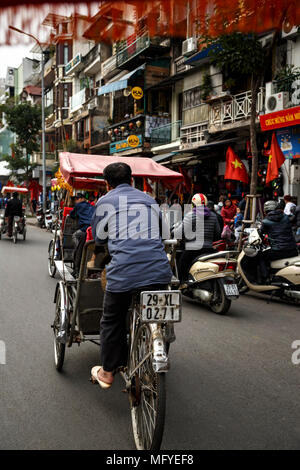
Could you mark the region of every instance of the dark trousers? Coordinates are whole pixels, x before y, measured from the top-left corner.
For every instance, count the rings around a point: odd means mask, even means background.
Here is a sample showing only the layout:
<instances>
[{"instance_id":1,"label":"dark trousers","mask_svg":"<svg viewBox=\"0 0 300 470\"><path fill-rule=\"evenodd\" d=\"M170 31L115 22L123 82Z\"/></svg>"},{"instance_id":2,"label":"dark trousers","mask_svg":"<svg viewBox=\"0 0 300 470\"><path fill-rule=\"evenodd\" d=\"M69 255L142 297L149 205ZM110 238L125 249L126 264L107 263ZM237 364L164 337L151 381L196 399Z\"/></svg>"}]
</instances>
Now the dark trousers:
<instances>
[{"instance_id":1,"label":"dark trousers","mask_svg":"<svg viewBox=\"0 0 300 470\"><path fill-rule=\"evenodd\" d=\"M297 249L287 250L274 250L270 249L263 252L261 257L260 260L260 269L263 280L266 279L270 270L270 265L272 260L273 261L287 258L299 256L298 255Z\"/></svg>"},{"instance_id":2,"label":"dark trousers","mask_svg":"<svg viewBox=\"0 0 300 470\"><path fill-rule=\"evenodd\" d=\"M127 314L132 301L133 291L117 293L105 291L103 306L103 314L100 323L101 356L102 366L105 371L112 372L116 370L119 367L127 365L128 352L127 339ZM158 285L154 285L141 288L138 288L138 291L151 290L161 290L166 288L166 286Z\"/></svg>"},{"instance_id":3,"label":"dark trousers","mask_svg":"<svg viewBox=\"0 0 300 470\"><path fill-rule=\"evenodd\" d=\"M8 216L8 230L7 228L8 236L11 237L12 237L13 225L13 220L14 216Z\"/></svg>"},{"instance_id":4,"label":"dark trousers","mask_svg":"<svg viewBox=\"0 0 300 470\"><path fill-rule=\"evenodd\" d=\"M86 232L80 231L82 230L77 230L72 236L72 237L74 244L74 252L73 256L74 266L75 271L79 272L82 254L84 243L85 245L86 236Z\"/></svg>"},{"instance_id":5,"label":"dark trousers","mask_svg":"<svg viewBox=\"0 0 300 470\"><path fill-rule=\"evenodd\" d=\"M211 249L207 248L207 249L203 248L199 250L185 250L181 255L178 264L178 275L180 282L183 282L187 280L190 268L195 258L201 255L215 253L215 250L211 248Z\"/></svg>"}]
</instances>

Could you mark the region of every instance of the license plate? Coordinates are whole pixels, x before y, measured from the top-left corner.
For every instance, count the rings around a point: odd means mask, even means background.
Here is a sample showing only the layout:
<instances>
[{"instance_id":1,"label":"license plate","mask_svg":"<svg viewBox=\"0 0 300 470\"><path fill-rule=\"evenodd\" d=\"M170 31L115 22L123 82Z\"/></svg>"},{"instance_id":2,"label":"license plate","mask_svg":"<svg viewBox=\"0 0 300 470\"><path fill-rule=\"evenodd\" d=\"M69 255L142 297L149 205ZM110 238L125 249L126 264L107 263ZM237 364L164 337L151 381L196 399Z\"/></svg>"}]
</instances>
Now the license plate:
<instances>
[{"instance_id":1,"label":"license plate","mask_svg":"<svg viewBox=\"0 0 300 470\"><path fill-rule=\"evenodd\" d=\"M142 292L140 297L141 303L141 318L143 322L181 322L181 304L182 304L180 291L167 291L150 291Z\"/></svg>"},{"instance_id":2,"label":"license plate","mask_svg":"<svg viewBox=\"0 0 300 470\"><path fill-rule=\"evenodd\" d=\"M239 296L239 292L238 288L236 284L225 284L224 287L225 292L226 296L230 297L231 296Z\"/></svg>"}]
</instances>

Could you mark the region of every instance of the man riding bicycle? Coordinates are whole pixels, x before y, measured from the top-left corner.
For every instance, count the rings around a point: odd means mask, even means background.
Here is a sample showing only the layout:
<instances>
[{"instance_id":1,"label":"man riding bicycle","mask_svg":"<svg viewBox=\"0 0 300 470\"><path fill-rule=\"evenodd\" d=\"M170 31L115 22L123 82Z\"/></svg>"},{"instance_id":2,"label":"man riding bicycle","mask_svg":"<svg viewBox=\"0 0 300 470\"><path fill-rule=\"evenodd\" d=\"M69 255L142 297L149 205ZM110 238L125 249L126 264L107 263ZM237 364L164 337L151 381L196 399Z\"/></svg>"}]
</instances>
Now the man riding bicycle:
<instances>
[{"instance_id":1,"label":"man riding bicycle","mask_svg":"<svg viewBox=\"0 0 300 470\"><path fill-rule=\"evenodd\" d=\"M93 367L92 376L102 388L109 388L113 382L115 373L118 368L127 364L127 339L126 316L131 303L133 293L137 290L157 290L163 288L171 281L172 273L162 241L160 233L161 214L158 206L153 198L131 186L131 167L122 162L108 165L104 170L103 174L109 192L98 201L92 221L92 231L96 244L108 244L111 261L107 267L106 274L107 285L104 298L103 313L100 324L100 330L102 365Z\"/></svg>"}]
</instances>

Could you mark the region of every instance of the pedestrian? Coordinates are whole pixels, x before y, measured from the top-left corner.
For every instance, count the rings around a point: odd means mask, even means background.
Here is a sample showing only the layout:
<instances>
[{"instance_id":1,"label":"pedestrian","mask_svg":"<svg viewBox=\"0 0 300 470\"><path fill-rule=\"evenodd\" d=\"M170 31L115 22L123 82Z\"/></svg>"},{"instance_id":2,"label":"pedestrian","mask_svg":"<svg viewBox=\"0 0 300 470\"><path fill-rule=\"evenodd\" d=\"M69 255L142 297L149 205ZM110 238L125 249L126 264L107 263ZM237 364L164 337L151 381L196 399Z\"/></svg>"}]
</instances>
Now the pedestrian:
<instances>
[{"instance_id":1,"label":"pedestrian","mask_svg":"<svg viewBox=\"0 0 300 470\"><path fill-rule=\"evenodd\" d=\"M222 217L216 210L217 205L215 205L213 201L208 201L207 204L207 208L212 212L216 214L220 228L221 232L222 232L224 225L223 219Z\"/></svg>"},{"instance_id":2,"label":"pedestrian","mask_svg":"<svg viewBox=\"0 0 300 470\"><path fill-rule=\"evenodd\" d=\"M285 205L284 210L284 214L286 214L288 216L292 215L291 208L297 206L292 202L292 197L289 195L285 195L283 199L284 199Z\"/></svg>"},{"instance_id":3,"label":"pedestrian","mask_svg":"<svg viewBox=\"0 0 300 470\"><path fill-rule=\"evenodd\" d=\"M238 206L236 213L236 214L234 217L234 229L236 240L239 239L240 234L242 227L242 223L244 216L242 212Z\"/></svg>"},{"instance_id":4,"label":"pedestrian","mask_svg":"<svg viewBox=\"0 0 300 470\"><path fill-rule=\"evenodd\" d=\"M224 205L221 211L221 215L223 219L224 223L224 225L229 225L227 226L233 225L234 221L234 215L235 217L237 211L237 207L235 206L231 200L232 199L227 198L224 203Z\"/></svg>"},{"instance_id":5,"label":"pedestrian","mask_svg":"<svg viewBox=\"0 0 300 470\"><path fill-rule=\"evenodd\" d=\"M227 198L223 195L222 194L219 198L219 203L218 201L217 207L215 211L220 215L221 215L221 211L224 205L224 203L226 199Z\"/></svg>"}]
</instances>

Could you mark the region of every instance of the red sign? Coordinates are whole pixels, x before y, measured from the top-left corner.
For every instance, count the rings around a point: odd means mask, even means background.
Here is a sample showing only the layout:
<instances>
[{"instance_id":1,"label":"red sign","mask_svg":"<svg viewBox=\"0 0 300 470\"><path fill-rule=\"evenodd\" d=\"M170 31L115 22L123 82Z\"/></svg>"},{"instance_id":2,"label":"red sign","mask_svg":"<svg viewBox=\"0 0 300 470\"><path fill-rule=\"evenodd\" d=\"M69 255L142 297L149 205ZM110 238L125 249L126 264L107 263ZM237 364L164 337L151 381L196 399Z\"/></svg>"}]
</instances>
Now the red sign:
<instances>
[{"instance_id":1,"label":"red sign","mask_svg":"<svg viewBox=\"0 0 300 470\"><path fill-rule=\"evenodd\" d=\"M263 115L260 116L260 120L261 128L264 131L271 130L279 128L292 126L300 124L300 106L280 111Z\"/></svg>"}]
</instances>

